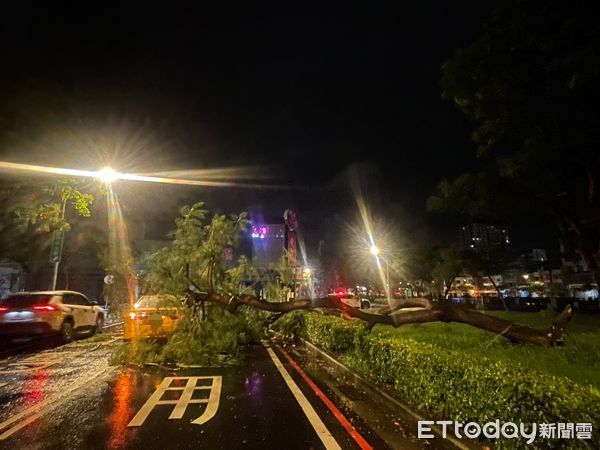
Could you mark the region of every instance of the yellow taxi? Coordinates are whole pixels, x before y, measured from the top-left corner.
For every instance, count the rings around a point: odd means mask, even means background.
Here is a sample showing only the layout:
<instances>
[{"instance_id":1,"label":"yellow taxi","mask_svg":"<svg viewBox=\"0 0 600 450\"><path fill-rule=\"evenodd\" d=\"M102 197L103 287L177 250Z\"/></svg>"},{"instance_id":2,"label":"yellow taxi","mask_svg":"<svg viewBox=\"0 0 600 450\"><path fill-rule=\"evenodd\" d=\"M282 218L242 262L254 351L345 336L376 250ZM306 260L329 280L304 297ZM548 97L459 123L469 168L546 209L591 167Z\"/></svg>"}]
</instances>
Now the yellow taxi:
<instances>
[{"instance_id":1,"label":"yellow taxi","mask_svg":"<svg viewBox=\"0 0 600 450\"><path fill-rule=\"evenodd\" d=\"M136 338L165 338L175 330L177 322L183 318L183 310L181 300L172 295L155 294L157 295L142 295L129 311L124 314L124 339L128 340Z\"/></svg>"}]
</instances>

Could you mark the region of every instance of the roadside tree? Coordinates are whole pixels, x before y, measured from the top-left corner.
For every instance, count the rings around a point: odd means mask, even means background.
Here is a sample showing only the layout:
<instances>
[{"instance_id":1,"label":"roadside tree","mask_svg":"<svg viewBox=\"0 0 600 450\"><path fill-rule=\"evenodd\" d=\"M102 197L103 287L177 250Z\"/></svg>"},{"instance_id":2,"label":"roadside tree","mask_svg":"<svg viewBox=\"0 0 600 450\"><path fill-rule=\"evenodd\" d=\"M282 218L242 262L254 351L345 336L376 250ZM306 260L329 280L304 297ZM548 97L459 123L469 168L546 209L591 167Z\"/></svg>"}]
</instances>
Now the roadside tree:
<instances>
[{"instance_id":1,"label":"roadside tree","mask_svg":"<svg viewBox=\"0 0 600 450\"><path fill-rule=\"evenodd\" d=\"M545 214L554 220L564 245L581 256L600 285L600 140L597 131L600 127L597 105L600 98L600 35L596 21L583 5L576 6L559 1L535 2L512 2L499 9L478 38L469 46L460 50L442 66L443 98L453 102L475 125L472 135L481 169L441 182L436 193L427 202L431 210L456 213L477 218L502 218L523 212Z\"/></svg>"}]
</instances>

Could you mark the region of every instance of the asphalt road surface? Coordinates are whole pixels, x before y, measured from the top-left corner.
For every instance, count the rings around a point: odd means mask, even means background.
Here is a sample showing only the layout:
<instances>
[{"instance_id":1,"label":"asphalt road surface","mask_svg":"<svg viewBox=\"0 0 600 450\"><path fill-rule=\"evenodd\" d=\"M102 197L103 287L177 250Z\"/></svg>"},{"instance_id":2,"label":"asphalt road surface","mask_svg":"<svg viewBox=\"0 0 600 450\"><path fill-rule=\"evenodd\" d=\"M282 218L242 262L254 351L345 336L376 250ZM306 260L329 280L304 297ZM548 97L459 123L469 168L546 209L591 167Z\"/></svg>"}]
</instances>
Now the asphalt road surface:
<instances>
[{"instance_id":1,"label":"asphalt road surface","mask_svg":"<svg viewBox=\"0 0 600 450\"><path fill-rule=\"evenodd\" d=\"M190 368L171 370L159 367L127 368L111 366L108 361L112 350L120 335L107 333L100 338L79 341L68 345L15 356L0 361L0 448L39 449L94 449L99 448L152 449L202 448L213 449L283 449L438 448L438 443L417 441L410 431L412 425L400 416L394 417L369 413L380 408L359 399L345 381L320 372L312 356L295 350L286 350L275 344L248 346L241 364L216 368Z\"/></svg>"}]
</instances>

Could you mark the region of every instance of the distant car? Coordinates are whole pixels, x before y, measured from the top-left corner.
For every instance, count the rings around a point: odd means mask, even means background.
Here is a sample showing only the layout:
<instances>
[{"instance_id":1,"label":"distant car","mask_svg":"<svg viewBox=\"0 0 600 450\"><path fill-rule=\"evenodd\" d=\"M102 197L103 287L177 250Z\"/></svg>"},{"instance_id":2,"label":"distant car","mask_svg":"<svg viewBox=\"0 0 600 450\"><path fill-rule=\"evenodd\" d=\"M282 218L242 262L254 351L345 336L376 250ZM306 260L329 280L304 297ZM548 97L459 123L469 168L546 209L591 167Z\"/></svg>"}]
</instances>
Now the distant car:
<instances>
[{"instance_id":1,"label":"distant car","mask_svg":"<svg viewBox=\"0 0 600 450\"><path fill-rule=\"evenodd\" d=\"M157 294L155 295L142 295L129 311L125 313L124 320L124 333L123 338L127 340L146 337L164 338L174 331L176 326L177 322L183 318L182 304L181 300L172 295Z\"/></svg>"},{"instance_id":2,"label":"distant car","mask_svg":"<svg viewBox=\"0 0 600 450\"><path fill-rule=\"evenodd\" d=\"M101 307L81 293L73 291L41 291L16 293L0 301L0 336L4 339L53 335L59 335L64 342L70 342L80 333L85 332L91 335L102 330L104 322L104 313Z\"/></svg>"},{"instance_id":3,"label":"distant car","mask_svg":"<svg viewBox=\"0 0 600 450\"><path fill-rule=\"evenodd\" d=\"M366 309L370 308L371 303L368 299L357 297L350 293L346 293L342 294L335 293L333 294L340 298L341 301L346 304L355 308Z\"/></svg>"}]
</instances>

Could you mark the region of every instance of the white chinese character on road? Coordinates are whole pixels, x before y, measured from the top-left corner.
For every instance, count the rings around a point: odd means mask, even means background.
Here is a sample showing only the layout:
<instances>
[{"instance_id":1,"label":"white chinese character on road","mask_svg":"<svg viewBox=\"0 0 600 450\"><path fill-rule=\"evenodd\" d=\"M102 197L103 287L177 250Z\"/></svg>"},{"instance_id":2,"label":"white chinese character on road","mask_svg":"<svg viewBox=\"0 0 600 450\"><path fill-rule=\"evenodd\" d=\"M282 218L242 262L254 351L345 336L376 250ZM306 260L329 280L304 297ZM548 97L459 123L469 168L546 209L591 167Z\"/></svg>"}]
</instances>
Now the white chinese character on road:
<instances>
[{"instance_id":1,"label":"white chinese character on road","mask_svg":"<svg viewBox=\"0 0 600 450\"><path fill-rule=\"evenodd\" d=\"M549 423L541 423L540 425L539 423L539 428L540 438L551 439L555 438L556 428L556 424L552 423L548 424Z\"/></svg>"},{"instance_id":2,"label":"white chinese character on road","mask_svg":"<svg viewBox=\"0 0 600 450\"><path fill-rule=\"evenodd\" d=\"M576 434L577 439L591 439L592 435L592 424L590 423L577 423L575 428Z\"/></svg>"},{"instance_id":3,"label":"white chinese character on road","mask_svg":"<svg viewBox=\"0 0 600 450\"><path fill-rule=\"evenodd\" d=\"M145 421L153 409L158 405L175 405L168 419L182 419L188 405L193 404L207 404L205 411L201 416L190 423L201 425L212 419L218 410L222 381L222 376L204 376L200 377L165 377L159 386L129 423L129 427L141 426ZM168 391L182 391L180 397L175 400L163 400L162 397ZM210 390L209 398L205 399L192 399L193 393L199 390ZM211 380L211 384L207 385L197 386L198 380ZM173 381L182 380L186 382L184 386L173 386Z\"/></svg>"}]
</instances>

